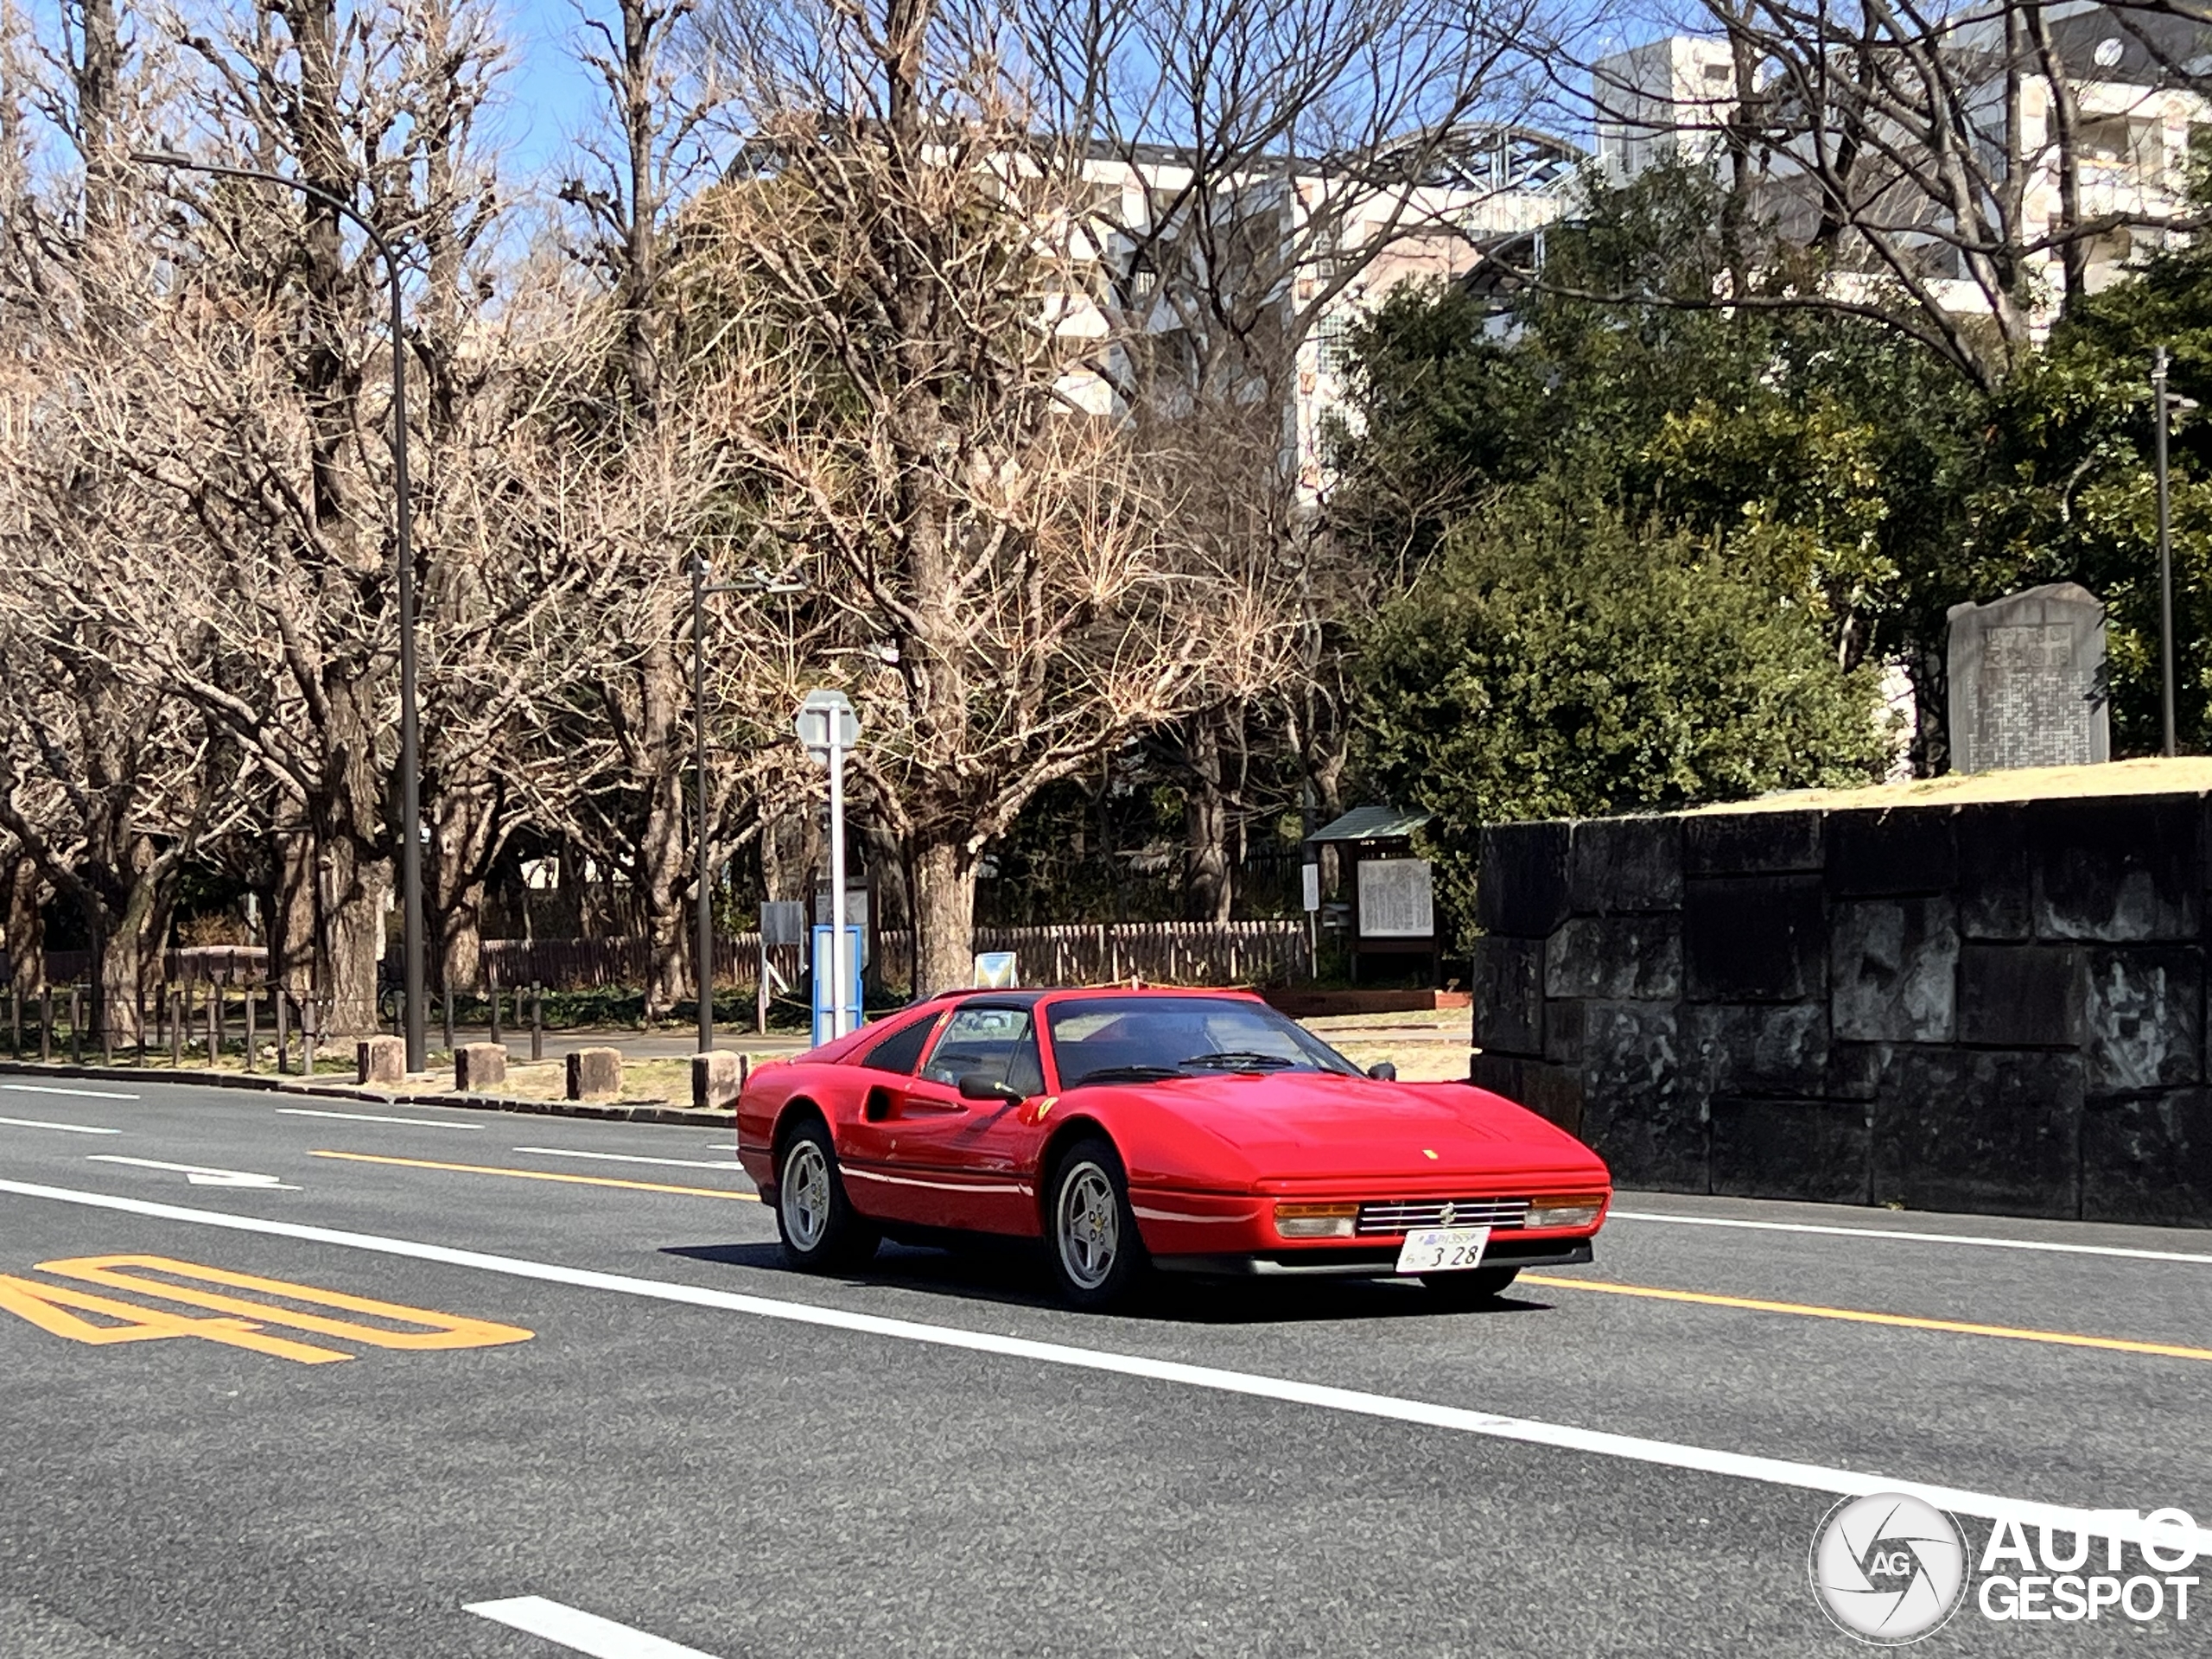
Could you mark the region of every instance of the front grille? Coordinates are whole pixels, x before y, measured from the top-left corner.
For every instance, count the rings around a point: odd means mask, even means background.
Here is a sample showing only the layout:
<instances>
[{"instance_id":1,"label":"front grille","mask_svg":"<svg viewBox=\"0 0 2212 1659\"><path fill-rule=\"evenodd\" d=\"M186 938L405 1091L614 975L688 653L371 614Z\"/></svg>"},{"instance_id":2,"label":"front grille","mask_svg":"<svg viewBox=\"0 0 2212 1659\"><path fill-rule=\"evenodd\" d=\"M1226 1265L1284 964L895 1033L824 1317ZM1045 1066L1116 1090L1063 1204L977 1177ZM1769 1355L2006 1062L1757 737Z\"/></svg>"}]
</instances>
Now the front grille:
<instances>
[{"instance_id":1,"label":"front grille","mask_svg":"<svg viewBox=\"0 0 2212 1659\"><path fill-rule=\"evenodd\" d=\"M1488 1225L1497 1228L1517 1228L1524 1225L1530 1202L1524 1198L1485 1198L1372 1202L1361 1205L1356 1226L1359 1235L1395 1235L1421 1229L1461 1225Z\"/></svg>"}]
</instances>

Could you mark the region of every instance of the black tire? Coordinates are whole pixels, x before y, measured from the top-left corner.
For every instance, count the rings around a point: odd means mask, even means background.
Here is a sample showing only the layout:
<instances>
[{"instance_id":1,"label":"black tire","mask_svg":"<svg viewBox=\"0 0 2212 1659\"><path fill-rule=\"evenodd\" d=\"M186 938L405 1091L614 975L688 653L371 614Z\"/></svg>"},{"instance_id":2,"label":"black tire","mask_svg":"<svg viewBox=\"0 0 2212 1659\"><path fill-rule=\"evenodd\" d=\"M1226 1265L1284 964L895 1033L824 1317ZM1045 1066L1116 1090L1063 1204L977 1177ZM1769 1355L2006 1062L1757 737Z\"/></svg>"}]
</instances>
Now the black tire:
<instances>
[{"instance_id":1,"label":"black tire","mask_svg":"<svg viewBox=\"0 0 2212 1659\"><path fill-rule=\"evenodd\" d=\"M1128 1198L1126 1173L1110 1141L1092 1136L1075 1142L1057 1159L1047 1190L1045 1223L1046 1256L1062 1300L1080 1311L1101 1311L1126 1300L1146 1276L1149 1263Z\"/></svg>"},{"instance_id":2,"label":"black tire","mask_svg":"<svg viewBox=\"0 0 2212 1659\"><path fill-rule=\"evenodd\" d=\"M826 1126L817 1119L801 1125L782 1146L779 1156L776 1217L786 1263L802 1271L829 1272L858 1268L875 1255L881 1234L853 1208L844 1188L833 1143Z\"/></svg>"},{"instance_id":3,"label":"black tire","mask_svg":"<svg viewBox=\"0 0 2212 1659\"><path fill-rule=\"evenodd\" d=\"M1451 1308L1475 1306L1494 1300L1513 1283L1520 1270L1517 1267L1501 1266L1422 1275L1422 1282L1436 1300Z\"/></svg>"}]
</instances>

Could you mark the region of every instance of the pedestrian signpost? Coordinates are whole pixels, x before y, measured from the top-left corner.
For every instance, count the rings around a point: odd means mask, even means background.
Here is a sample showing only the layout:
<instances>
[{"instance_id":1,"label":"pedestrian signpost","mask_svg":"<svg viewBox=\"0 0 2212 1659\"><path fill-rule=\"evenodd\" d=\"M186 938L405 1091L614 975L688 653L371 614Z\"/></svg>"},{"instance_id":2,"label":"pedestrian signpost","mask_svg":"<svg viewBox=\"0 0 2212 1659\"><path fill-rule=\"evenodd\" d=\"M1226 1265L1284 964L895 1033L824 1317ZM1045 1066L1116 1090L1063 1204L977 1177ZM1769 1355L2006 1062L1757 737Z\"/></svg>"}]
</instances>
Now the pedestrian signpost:
<instances>
[{"instance_id":1,"label":"pedestrian signpost","mask_svg":"<svg viewBox=\"0 0 2212 1659\"><path fill-rule=\"evenodd\" d=\"M811 759L827 766L829 774L830 876L832 913L830 928L815 930L816 1007L821 1011L827 1001L830 1037L847 1035L858 1023L857 1001L842 994L857 972L857 953L848 933L842 773L845 754L858 744L859 716L842 691L819 689L808 694L798 712L794 728ZM826 976L826 983L839 993L825 999L820 988ZM822 1016L817 1013L816 1039L823 1041Z\"/></svg>"}]
</instances>

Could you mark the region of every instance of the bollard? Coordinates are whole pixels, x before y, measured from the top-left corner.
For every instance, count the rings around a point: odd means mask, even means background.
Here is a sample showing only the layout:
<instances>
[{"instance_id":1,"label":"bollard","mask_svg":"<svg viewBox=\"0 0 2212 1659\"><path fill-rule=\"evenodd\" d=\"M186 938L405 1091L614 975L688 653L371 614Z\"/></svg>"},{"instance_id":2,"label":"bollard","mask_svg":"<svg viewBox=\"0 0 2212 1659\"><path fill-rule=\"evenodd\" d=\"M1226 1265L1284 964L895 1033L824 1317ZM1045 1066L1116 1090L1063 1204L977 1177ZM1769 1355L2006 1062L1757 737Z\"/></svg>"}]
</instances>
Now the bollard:
<instances>
[{"instance_id":1,"label":"bollard","mask_svg":"<svg viewBox=\"0 0 2212 1659\"><path fill-rule=\"evenodd\" d=\"M41 1063L51 1063L51 1036L53 1023L53 1000L51 986L41 986L40 1045L40 1059Z\"/></svg>"},{"instance_id":2,"label":"bollard","mask_svg":"<svg viewBox=\"0 0 2212 1659\"><path fill-rule=\"evenodd\" d=\"M14 1058L19 1061L22 1058L22 1014L20 988L11 984L10 993L10 1021Z\"/></svg>"},{"instance_id":3,"label":"bollard","mask_svg":"<svg viewBox=\"0 0 2212 1659\"><path fill-rule=\"evenodd\" d=\"M691 1104L695 1109L721 1109L733 1108L741 1090L745 1065L744 1056L729 1051L719 1050L694 1053L691 1062Z\"/></svg>"},{"instance_id":4,"label":"bollard","mask_svg":"<svg viewBox=\"0 0 2212 1659\"><path fill-rule=\"evenodd\" d=\"M356 1047L356 1084L395 1086L405 1082L405 1046L404 1039L379 1034L358 1040Z\"/></svg>"},{"instance_id":5,"label":"bollard","mask_svg":"<svg viewBox=\"0 0 2212 1659\"><path fill-rule=\"evenodd\" d=\"M273 985L272 999L275 1031L276 1069L279 1075L285 1074L289 1069L288 1001L286 991L282 982Z\"/></svg>"},{"instance_id":6,"label":"bollard","mask_svg":"<svg viewBox=\"0 0 2212 1659\"><path fill-rule=\"evenodd\" d=\"M500 991L495 975L488 977L489 1009L488 1015L488 1040L495 1045L501 1041L500 1028Z\"/></svg>"},{"instance_id":7,"label":"bollard","mask_svg":"<svg viewBox=\"0 0 2212 1659\"><path fill-rule=\"evenodd\" d=\"M444 1046L448 1054L455 1051L454 1009L453 991L449 983L443 988L442 1000Z\"/></svg>"},{"instance_id":8,"label":"bollard","mask_svg":"<svg viewBox=\"0 0 2212 1659\"><path fill-rule=\"evenodd\" d=\"M146 1002L144 986L142 982L134 989L134 1010L137 1033L136 1053L136 1064L142 1068L146 1065L148 1043L147 1039Z\"/></svg>"},{"instance_id":9,"label":"bollard","mask_svg":"<svg viewBox=\"0 0 2212 1659\"><path fill-rule=\"evenodd\" d=\"M72 1065L80 1065L82 1060L81 1025L81 1001L79 988L73 983L70 988L69 1015L70 1024L70 1058Z\"/></svg>"},{"instance_id":10,"label":"bollard","mask_svg":"<svg viewBox=\"0 0 2212 1659\"><path fill-rule=\"evenodd\" d=\"M181 1068L183 1061L183 992L178 989L172 989L169 994L168 1032L170 1048L170 1062L173 1068Z\"/></svg>"},{"instance_id":11,"label":"bollard","mask_svg":"<svg viewBox=\"0 0 2212 1659\"><path fill-rule=\"evenodd\" d=\"M257 1040L254 987L249 982L244 989L244 1018L245 1042L244 1071L250 1074L256 1071L255 1045Z\"/></svg>"},{"instance_id":12,"label":"bollard","mask_svg":"<svg viewBox=\"0 0 2212 1659\"><path fill-rule=\"evenodd\" d=\"M208 1060L211 1069L216 1065L219 1056L222 1030L221 1010L222 995L220 984L211 981L207 1007L207 1039Z\"/></svg>"},{"instance_id":13,"label":"bollard","mask_svg":"<svg viewBox=\"0 0 2212 1659\"><path fill-rule=\"evenodd\" d=\"M622 1052L612 1047L588 1047L570 1052L566 1058L566 1097L570 1100L611 1099L620 1096L622 1088Z\"/></svg>"},{"instance_id":14,"label":"bollard","mask_svg":"<svg viewBox=\"0 0 2212 1659\"><path fill-rule=\"evenodd\" d=\"M542 984L533 982L531 988L531 1057L533 1062L542 1061L543 1055L543 992Z\"/></svg>"},{"instance_id":15,"label":"bollard","mask_svg":"<svg viewBox=\"0 0 2212 1659\"><path fill-rule=\"evenodd\" d=\"M104 1065L112 1067L114 1064L112 1008L108 996L104 993L97 1000L97 1015L99 1026L103 1061Z\"/></svg>"},{"instance_id":16,"label":"bollard","mask_svg":"<svg viewBox=\"0 0 2212 1659\"><path fill-rule=\"evenodd\" d=\"M301 1008L302 1052L302 1075L312 1078L315 1072L316 1063L315 1048L316 1012L312 999L302 1001Z\"/></svg>"},{"instance_id":17,"label":"bollard","mask_svg":"<svg viewBox=\"0 0 2212 1659\"><path fill-rule=\"evenodd\" d=\"M468 1043L461 1046L454 1053L454 1085L456 1092L466 1093L480 1091L505 1082L506 1074L506 1052L503 1046L488 1043Z\"/></svg>"}]
</instances>

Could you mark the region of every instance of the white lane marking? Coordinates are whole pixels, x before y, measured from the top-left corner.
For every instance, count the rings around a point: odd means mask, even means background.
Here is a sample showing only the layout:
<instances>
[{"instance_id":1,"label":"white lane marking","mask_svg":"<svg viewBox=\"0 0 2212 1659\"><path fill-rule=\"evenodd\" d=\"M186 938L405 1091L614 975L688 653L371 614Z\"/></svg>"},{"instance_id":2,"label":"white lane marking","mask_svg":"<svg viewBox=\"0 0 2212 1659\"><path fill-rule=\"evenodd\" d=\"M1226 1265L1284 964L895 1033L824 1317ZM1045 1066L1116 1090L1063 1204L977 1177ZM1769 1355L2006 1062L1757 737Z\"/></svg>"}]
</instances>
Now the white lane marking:
<instances>
[{"instance_id":1,"label":"white lane marking","mask_svg":"<svg viewBox=\"0 0 2212 1659\"><path fill-rule=\"evenodd\" d=\"M697 1160L626 1154L577 1149L530 1146L512 1147L516 1153L693 1168L735 1169L743 1167L737 1160Z\"/></svg>"},{"instance_id":2,"label":"white lane marking","mask_svg":"<svg viewBox=\"0 0 2212 1659\"><path fill-rule=\"evenodd\" d=\"M272 1176L251 1173L204 1167L112 1154L89 1154L87 1160L105 1162L186 1174L190 1185L276 1190L300 1190Z\"/></svg>"},{"instance_id":3,"label":"white lane marking","mask_svg":"<svg viewBox=\"0 0 2212 1659\"><path fill-rule=\"evenodd\" d=\"M2212 1254L2160 1251L2139 1249L2005 1238L1990 1236L1961 1235L1621 1211L1609 1211L1607 1219L1717 1227L2072 1254L2212 1265Z\"/></svg>"},{"instance_id":4,"label":"white lane marking","mask_svg":"<svg viewBox=\"0 0 2212 1659\"><path fill-rule=\"evenodd\" d=\"M704 1149L709 1150L737 1151L738 1147L736 1143L734 1141L729 1143L709 1143Z\"/></svg>"},{"instance_id":5,"label":"white lane marking","mask_svg":"<svg viewBox=\"0 0 2212 1659\"><path fill-rule=\"evenodd\" d=\"M137 1100L143 1097L137 1093L109 1090L21 1084L0 1084L0 1090L105 1099Z\"/></svg>"},{"instance_id":6,"label":"white lane marking","mask_svg":"<svg viewBox=\"0 0 2212 1659\"><path fill-rule=\"evenodd\" d=\"M560 1644L597 1659L714 1659L702 1651L540 1597L528 1596L464 1605L464 1611Z\"/></svg>"},{"instance_id":7,"label":"white lane marking","mask_svg":"<svg viewBox=\"0 0 2212 1659\"><path fill-rule=\"evenodd\" d=\"M894 1339L1149 1380L1842 1496L1905 1492L1955 1512L2071 1532L2080 1529L2139 1544L2146 1535L2162 1548L2178 1548L2181 1533L2101 1512L1833 1467L1595 1430L1319 1384L660 1281L645 1279L449 1247L0 1179L0 1192L235 1231L292 1238L508 1275ZM2199 1526L2189 1536L2198 1554L2212 1554L2212 1529Z\"/></svg>"},{"instance_id":8,"label":"white lane marking","mask_svg":"<svg viewBox=\"0 0 2212 1659\"><path fill-rule=\"evenodd\" d=\"M114 1135L123 1133L118 1128L78 1125L37 1120L29 1120L12 1117L0 1117L0 1125L91 1135Z\"/></svg>"},{"instance_id":9,"label":"white lane marking","mask_svg":"<svg viewBox=\"0 0 2212 1659\"><path fill-rule=\"evenodd\" d=\"M431 1128L436 1129L479 1132L486 1126L477 1123L452 1122L444 1121L295 1108L276 1109L278 1115L285 1115Z\"/></svg>"}]
</instances>

